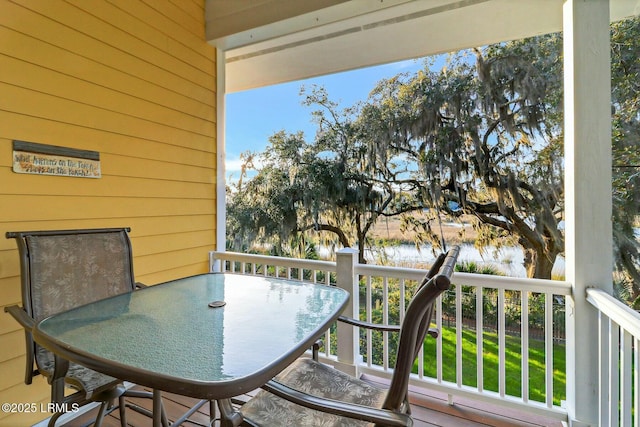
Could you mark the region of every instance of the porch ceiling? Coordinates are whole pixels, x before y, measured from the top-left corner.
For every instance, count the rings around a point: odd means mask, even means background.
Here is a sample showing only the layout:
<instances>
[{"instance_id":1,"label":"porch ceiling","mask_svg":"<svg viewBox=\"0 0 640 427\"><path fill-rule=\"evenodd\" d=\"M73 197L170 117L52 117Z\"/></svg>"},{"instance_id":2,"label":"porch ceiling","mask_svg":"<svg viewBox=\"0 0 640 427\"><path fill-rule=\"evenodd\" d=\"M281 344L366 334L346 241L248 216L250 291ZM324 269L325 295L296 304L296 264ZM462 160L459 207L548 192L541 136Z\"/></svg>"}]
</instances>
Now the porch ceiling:
<instances>
[{"instance_id":1,"label":"porch ceiling","mask_svg":"<svg viewBox=\"0 0 640 427\"><path fill-rule=\"evenodd\" d=\"M562 30L562 0L308 0L304 2L285 0L235 1L236 10L229 10L229 2L222 0L207 0L207 37L209 42L224 51L226 63L226 93L233 92L374 65L447 52ZM611 19L615 20L640 13L640 0L611 0Z\"/></svg>"}]
</instances>

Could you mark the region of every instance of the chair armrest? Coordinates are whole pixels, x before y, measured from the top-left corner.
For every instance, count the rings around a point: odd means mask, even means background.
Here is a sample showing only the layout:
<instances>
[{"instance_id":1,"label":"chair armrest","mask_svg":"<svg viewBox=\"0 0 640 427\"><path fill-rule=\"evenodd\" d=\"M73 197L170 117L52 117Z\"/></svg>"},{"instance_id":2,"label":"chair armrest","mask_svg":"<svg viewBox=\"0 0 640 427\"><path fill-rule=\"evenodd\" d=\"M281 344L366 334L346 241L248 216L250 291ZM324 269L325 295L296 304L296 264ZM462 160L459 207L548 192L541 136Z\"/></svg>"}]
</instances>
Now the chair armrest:
<instances>
[{"instance_id":1,"label":"chair armrest","mask_svg":"<svg viewBox=\"0 0 640 427\"><path fill-rule=\"evenodd\" d=\"M400 331L401 327L397 325L383 325L357 320L349 317L343 316L338 317L338 321L362 328L374 330L379 331L396 332ZM428 333L430 337L437 338L439 335L439 329L435 328L429 328Z\"/></svg>"},{"instance_id":2,"label":"chair armrest","mask_svg":"<svg viewBox=\"0 0 640 427\"><path fill-rule=\"evenodd\" d=\"M17 305L10 306L4 307L4 311L8 313L16 320L20 323L20 325L28 331L31 332L31 331L35 325L35 321L25 312L25 310Z\"/></svg>"},{"instance_id":3,"label":"chair armrest","mask_svg":"<svg viewBox=\"0 0 640 427\"><path fill-rule=\"evenodd\" d=\"M399 332L401 328L399 325L383 325L362 321L348 317L344 316L339 316L338 321L362 328L370 329L378 331L387 332Z\"/></svg>"},{"instance_id":4,"label":"chair armrest","mask_svg":"<svg viewBox=\"0 0 640 427\"><path fill-rule=\"evenodd\" d=\"M271 380L261 388L275 395L299 405L312 409L351 418L375 423L376 425L396 427L409 426L413 426L413 420L409 415L383 409L378 409L360 405L323 398L311 395L294 389L274 380Z\"/></svg>"},{"instance_id":5,"label":"chair armrest","mask_svg":"<svg viewBox=\"0 0 640 427\"><path fill-rule=\"evenodd\" d=\"M26 363L25 368L26 366L24 381L27 385L32 384L32 380L34 376L40 374L38 369L33 369L35 359L34 346L32 335L32 331L36 323L33 318L31 318L23 308L16 305L4 307L5 312L10 314L24 329L26 349L25 353Z\"/></svg>"}]
</instances>

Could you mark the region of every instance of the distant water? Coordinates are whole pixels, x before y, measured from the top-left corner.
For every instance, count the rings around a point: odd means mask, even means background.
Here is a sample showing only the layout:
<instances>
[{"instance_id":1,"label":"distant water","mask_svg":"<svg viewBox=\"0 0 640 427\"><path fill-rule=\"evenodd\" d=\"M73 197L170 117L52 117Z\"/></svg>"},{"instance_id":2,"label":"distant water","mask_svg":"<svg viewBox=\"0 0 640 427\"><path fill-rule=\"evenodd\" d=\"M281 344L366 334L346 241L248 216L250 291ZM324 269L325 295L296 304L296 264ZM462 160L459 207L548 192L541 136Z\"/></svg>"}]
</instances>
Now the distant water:
<instances>
[{"instance_id":1,"label":"distant water","mask_svg":"<svg viewBox=\"0 0 640 427\"><path fill-rule=\"evenodd\" d=\"M458 262L474 262L480 266L492 266L512 277L526 277L526 271L523 264L524 260L524 253L520 247L504 247L497 251L495 247L488 247L481 253L471 244L462 244L460 254L458 258ZM402 244L397 246L384 248L384 255L386 259L386 265L412 267L433 261L435 257L429 245L422 246L418 249L415 245ZM554 265L553 274L564 275L565 265L564 258L559 256ZM370 264L379 263L380 256L367 249L365 257ZM329 250L321 248L320 255L329 255Z\"/></svg>"}]
</instances>

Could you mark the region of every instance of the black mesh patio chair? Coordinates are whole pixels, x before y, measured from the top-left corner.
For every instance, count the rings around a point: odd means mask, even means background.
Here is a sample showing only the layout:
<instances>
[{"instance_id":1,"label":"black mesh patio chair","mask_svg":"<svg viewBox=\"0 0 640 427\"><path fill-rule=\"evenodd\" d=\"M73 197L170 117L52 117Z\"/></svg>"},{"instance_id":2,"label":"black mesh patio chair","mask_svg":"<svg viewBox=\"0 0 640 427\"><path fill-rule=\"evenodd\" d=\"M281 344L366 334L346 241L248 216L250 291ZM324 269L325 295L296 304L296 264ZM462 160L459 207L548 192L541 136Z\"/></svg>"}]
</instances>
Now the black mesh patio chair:
<instances>
[{"instance_id":1,"label":"black mesh patio chair","mask_svg":"<svg viewBox=\"0 0 640 427\"><path fill-rule=\"evenodd\" d=\"M101 402L95 425L100 426L105 415L115 409L114 402L118 399L122 425L127 426L125 411L124 395L139 397L151 397L151 393L144 393L137 391L126 391L120 380L97 372L77 364L68 362L35 343L32 337L32 328L41 320L49 316L75 307L120 294L133 291L143 285L134 283L131 245L128 235L129 228L107 228L99 229L17 232L8 232L5 237L16 239L20 256L22 307L15 305L4 308L25 328L26 346L26 359L25 384L31 384L33 376L40 374L46 377L51 387L51 400L59 408L72 408L74 404L81 406L91 402ZM51 417L49 425L54 426L57 420L64 412L57 412ZM65 395L66 386L76 389L75 393Z\"/></svg>"},{"instance_id":2,"label":"black mesh patio chair","mask_svg":"<svg viewBox=\"0 0 640 427\"><path fill-rule=\"evenodd\" d=\"M355 378L310 358L300 358L269 383L255 396L237 410L242 414L244 425L255 426L367 426L371 425L388 426L411 426L413 422L409 414L409 404L407 398L410 373L427 334L437 337L437 331L429 328L433 312L433 305L437 297L448 289L459 251L457 246L439 257L418 288L407 309L401 326L381 326L343 317L339 320L364 328L387 331L396 331L400 332L396 363L389 389L382 389L360 379Z\"/></svg>"}]
</instances>

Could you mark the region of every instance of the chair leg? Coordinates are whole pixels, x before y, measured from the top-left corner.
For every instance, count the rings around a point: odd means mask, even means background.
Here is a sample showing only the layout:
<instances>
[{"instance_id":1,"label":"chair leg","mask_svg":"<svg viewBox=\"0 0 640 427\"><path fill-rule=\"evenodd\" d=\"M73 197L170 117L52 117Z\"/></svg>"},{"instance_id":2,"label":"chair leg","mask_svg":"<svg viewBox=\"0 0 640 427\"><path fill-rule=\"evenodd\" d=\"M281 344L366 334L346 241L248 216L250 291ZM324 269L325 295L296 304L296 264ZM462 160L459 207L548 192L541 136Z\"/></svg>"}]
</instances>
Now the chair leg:
<instances>
[{"instance_id":1,"label":"chair leg","mask_svg":"<svg viewBox=\"0 0 640 427\"><path fill-rule=\"evenodd\" d=\"M127 427L126 412L126 401L124 395L119 396L119 413L120 417L121 427Z\"/></svg>"},{"instance_id":2,"label":"chair leg","mask_svg":"<svg viewBox=\"0 0 640 427\"><path fill-rule=\"evenodd\" d=\"M107 401L103 401L100 406L95 422L94 427L101 427L106 413L108 408L109 402Z\"/></svg>"},{"instance_id":3,"label":"chair leg","mask_svg":"<svg viewBox=\"0 0 640 427\"><path fill-rule=\"evenodd\" d=\"M218 400L218 407L220 411L221 417L221 427L235 427L240 426L243 420L242 414L236 411L233 407L229 399Z\"/></svg>"},{"instance_id":4,"label":"chair leg","mask_svg":"<svg viewBox=\"0 0 640 427\"><path fill-rule=\"evenodd\" d=\"M217 408L216 401L214 400L210 400L209 402L210 418L209 416L210 422L210 426L214 426L217 414Z\"/></svg>"},{"instance_id":5,"label":"chair leg","mask_svg":"<svg viewBox=\"0 0 640 427\"><path fill-rule=\"evenodd\" d=\"M168 427L169 425L168 419L166 414L164 408L162 401L161 391L154 389L153 392L153 409L152 414L154 427L159 426Z\"/></svg>"},{"instance_id":6,"label":"chair leg","mask_svg":"<svg viewBox=\"0 0 640 427\"><path fill-rule=\"evenodd\" d=\"M138 390L128 389L122 396L122 401L120 411L123 411L123 406L148 417L154 419L154 408L160 406L159 416L160 420L160 424L164 427L169 427L169 422L162 401L161 393L158 391L151 392ZM144 398L152 399L153 404L151 410L144 408L133 402L128 402L124 400L125 397ZM121 427L125 427L127 426L123 423Z\"/></svg>"}]
</instances>

